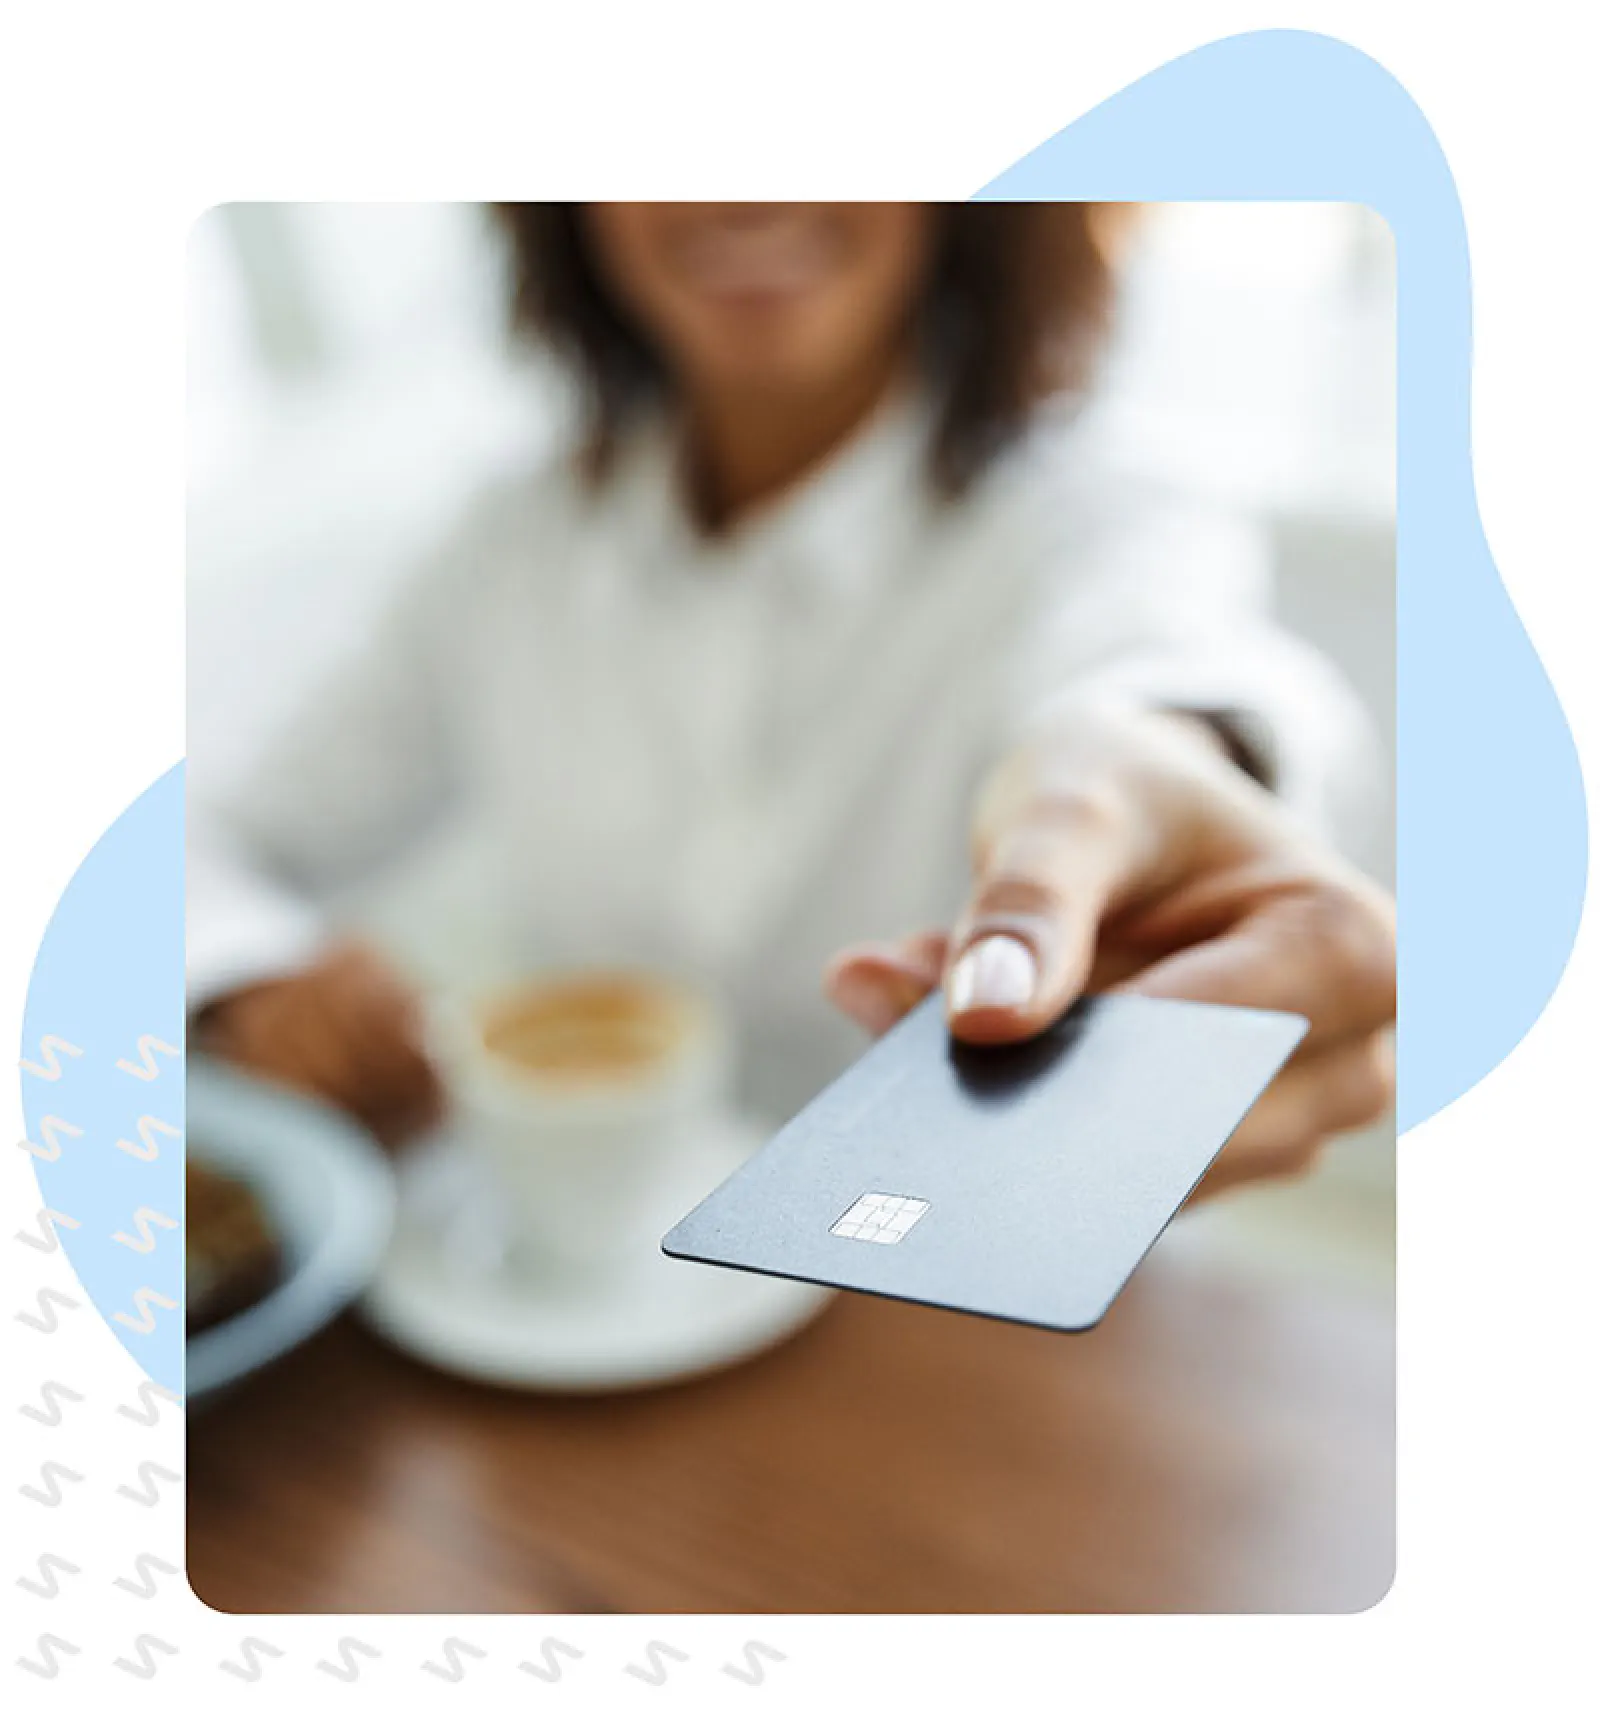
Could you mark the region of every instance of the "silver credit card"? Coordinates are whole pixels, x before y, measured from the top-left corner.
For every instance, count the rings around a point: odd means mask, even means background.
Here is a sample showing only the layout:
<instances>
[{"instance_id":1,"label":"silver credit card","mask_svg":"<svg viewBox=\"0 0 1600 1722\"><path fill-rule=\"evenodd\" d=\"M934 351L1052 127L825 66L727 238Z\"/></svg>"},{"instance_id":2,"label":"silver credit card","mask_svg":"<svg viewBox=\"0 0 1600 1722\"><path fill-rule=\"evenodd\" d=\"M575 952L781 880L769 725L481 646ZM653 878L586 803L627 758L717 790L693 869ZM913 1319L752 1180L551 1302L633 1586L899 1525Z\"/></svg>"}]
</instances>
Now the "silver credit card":
<instances>
[{"instance_id":1,"label":"silver credit card","mask_svg":"<svg viewBox=\"0 0 1600 1722\"><path fill-rule=\"evenodd\" d=\"M910 1014L666 1235L661 1246L669 1256L831 1285L1070 1332L1095 1325L1307 1030L1303 1018L1279 1012L1116 994L1084 999L1035 1040L1004 1047L968 1047L951 1042L937 993Z\"/></svg>"}]
</instances>

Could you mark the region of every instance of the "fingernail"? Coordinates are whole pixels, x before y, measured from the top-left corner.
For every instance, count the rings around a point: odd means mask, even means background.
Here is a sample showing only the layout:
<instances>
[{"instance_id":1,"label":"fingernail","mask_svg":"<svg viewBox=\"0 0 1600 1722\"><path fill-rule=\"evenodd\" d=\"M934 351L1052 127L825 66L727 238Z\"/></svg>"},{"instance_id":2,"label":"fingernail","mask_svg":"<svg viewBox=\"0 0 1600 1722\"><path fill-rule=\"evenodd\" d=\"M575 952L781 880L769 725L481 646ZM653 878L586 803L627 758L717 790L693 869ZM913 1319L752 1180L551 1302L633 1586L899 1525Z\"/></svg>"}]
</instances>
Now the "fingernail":
<instances>
[{"instance_id":1,"label":"fingernail","mask_svg":"<svg viewBox=\"0 0 1600 1722\"><path fill-rule=\"evenodd\" d=\"M1012 936L995 934L981 939L965 952L952 969L948 984L949 1009L957 1014L976 1009L1007 1008L1023 1005L1032 998L1037 984L1037 966L1030 947Z\"/></svg>"},{"instance_id":2,"label":"fingernail","mask_svg":"<svg viewBox=\"0 0 1600 1722\"><path fill-rule=\"evenodd\" d=\"M866 1031L875 1035L885 1032L897 1017L892 1005L885 999L882 988L871 979L847 972L834 980L832 988L833 1002Z\"/></svg>"}]
</instances>

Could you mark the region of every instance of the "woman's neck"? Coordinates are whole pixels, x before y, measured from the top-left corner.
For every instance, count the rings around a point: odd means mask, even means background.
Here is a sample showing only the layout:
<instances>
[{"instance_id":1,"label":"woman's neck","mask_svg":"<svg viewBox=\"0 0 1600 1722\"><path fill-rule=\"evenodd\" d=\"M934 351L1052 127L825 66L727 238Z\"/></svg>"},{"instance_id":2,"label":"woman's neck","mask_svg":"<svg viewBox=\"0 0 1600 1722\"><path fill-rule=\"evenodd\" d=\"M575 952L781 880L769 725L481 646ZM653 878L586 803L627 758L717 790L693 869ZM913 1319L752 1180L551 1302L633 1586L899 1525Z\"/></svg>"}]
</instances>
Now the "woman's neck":
<instances>
[{"instance_id":1,"label":"woman's neck","mask_svg":"<svg viewBox=\"0 0 1600 1722\"><path fill-rule=\"evenodd\" d=\"M692 507L707 531L724 532L795 484L850 440L897 388L906 371L905 357L896 351L879 366L856 370L836 388L799 397L765 391L743 395L711 393L689 401L687 475Z\"/></svg>"}]
</instances>

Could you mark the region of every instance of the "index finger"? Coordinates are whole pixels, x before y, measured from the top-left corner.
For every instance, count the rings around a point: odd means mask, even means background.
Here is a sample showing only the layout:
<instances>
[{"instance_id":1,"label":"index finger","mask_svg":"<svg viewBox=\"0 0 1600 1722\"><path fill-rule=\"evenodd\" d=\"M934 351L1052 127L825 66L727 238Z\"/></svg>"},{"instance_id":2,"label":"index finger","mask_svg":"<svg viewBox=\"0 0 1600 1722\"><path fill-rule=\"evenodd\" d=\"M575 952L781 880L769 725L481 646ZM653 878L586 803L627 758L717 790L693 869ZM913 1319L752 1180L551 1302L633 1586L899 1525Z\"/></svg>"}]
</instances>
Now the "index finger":
<instances>
[{"instance_id":1,"label":"index finger","mask_svg":"<svg viewBox=\"0 0 1600 1722\"><path fill-rule=\"evenodd\" d=\"M950 1030L959 1039L976 1042L1015 1041L1037 1034L1054 1022L1083 988L1092 967L1101 919L1122 881L1128 845L1113 824L1075 808L1054 804L1030 810L990 843L970 900L953 933L945 982Z\"/></svg>"}]
</instances>

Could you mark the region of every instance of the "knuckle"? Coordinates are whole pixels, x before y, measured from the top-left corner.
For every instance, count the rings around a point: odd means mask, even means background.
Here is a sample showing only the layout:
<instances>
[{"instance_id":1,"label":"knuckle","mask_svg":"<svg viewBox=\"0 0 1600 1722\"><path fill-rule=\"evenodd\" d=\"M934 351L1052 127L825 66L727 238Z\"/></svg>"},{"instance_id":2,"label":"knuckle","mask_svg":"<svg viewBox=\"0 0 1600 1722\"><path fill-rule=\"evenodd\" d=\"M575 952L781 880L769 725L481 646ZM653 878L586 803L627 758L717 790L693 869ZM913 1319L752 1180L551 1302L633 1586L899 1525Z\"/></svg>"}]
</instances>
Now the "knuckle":
<instances>
[{"instance_id":1,"label":"knuckle","mask_svg":"<svg viewBox=\"0 0 1600 1722\"><path fill-rule=\"evenodd\" d=\"M1306 956L1360 999L1364 1010L1385 1022L1393 1015L1396 984L1396 960L1392 917L1378 897L1342 884L1327 884L1305 894L1297 904L1294 933Z\"/></svg>"},{"instance_id":2,"label":"knuckle","mask_svg":"<svg viewBox=\"0 0 1600 1722\"><path fill-rule=\"evenodd\" d=\"M1103 848L1114 843L1127 824L1129 815L1125 789L1105 774L1090 775L1060 768L1049 770L1035 767L998 778L981 799L973 829L979 862L992 861L1001 854L1019 849L1030 853L1059 856L1068 849Z\"/></svg>"},{"instance_id":3,"label":"knuckle","mask_svg":"<svg viewBox=\"0 0 1600 1722\"><path fill-rule=\"evenodd\" d=\"M1037 787L1026 805L1026 816L1029 822L1042 831L1079 837L1087 833L1109 833L1118 830L1125 816L1124 798L1112 781L1074 779L1070 781L1047 782Z\"/></svg>"},{"instance_id":4,"label":"knuckle","mask_svg":"<svg viewBox=\"0 0 1600 1722\"><path fill-rule=\"evenodd\" d=\"M1321 1157L1324 1141L1320 1135L1304 1131L1293 1131L1274 1135L1270 1140L1232 1143L1217 1164L1224 1182L1278 1181L1300 1178L1314 1171Z\"/></svg>"},{"instance_id":5,"label":"knuckle","mask_svg":"<svg viewBox=\"0 0 1600 1722\"><path fill-rule=\"evenodd\" d=\"M1393 1048L1387 1037L1374 1037L1362 1050L1351 1079L1349 1094L1349 1111L1351 1124L1367 1124L1383 1115L1392 1103L1395 1091L1395 1074Z\"/></svg>"},{"instance_id":6,"label":"knuckle","mask_svg":"<svg viewBox=\"0 0 1600 1722\"><path fill-rule=\"evenodd\" d=\"M1066 909L1066 893L1051 877L1036 871L1007 867L987 875L974 901L974 916L977 920L1018 917L1048 921L1058 918Z\"/></svg>"},{"instance_id":7,"label":"knuckle","mask_svg":"<svg viewBox=\"0 0 1600 1722\"><path fill-rule=\"evenodd\" d=\"M978 890L973 904L977 912L1060 920L1085 901L1098 899L1116 869L1120 846L1118 819L1098 792L1073 788L1036 797L1014 822L984 845L978 856Z\"/></svg>"},{"instance_id":8,"label":"knuckle","mask_svg":"<svg viewBox=\"0 0 1600 1722\"><path fill-rule=\"evenodd\" d=\"M1315 1171L1322 1160L1327 1140L1321 1137L1311 1137L1291 1146L1285 1156L1283 1175L1290 1177L1305 1177Z\"/></svg>"},{"instance_id":9,"label":"knuckle","mask_svg":"<svg viewBox=\"0 0 1600 1722\"><path fill-rule=\"evenodd\" d=\"M1261 1176L1273 1178L1297 1178L1307 1175L1315 1169L1321 1157L1324 1141L1320 1133L1306 1128L1281 1136L1262 1157Z\"/></svg>"}]
</instances>

